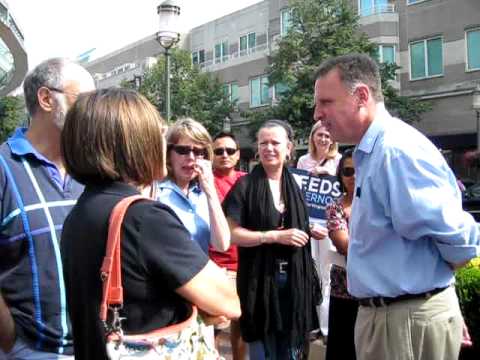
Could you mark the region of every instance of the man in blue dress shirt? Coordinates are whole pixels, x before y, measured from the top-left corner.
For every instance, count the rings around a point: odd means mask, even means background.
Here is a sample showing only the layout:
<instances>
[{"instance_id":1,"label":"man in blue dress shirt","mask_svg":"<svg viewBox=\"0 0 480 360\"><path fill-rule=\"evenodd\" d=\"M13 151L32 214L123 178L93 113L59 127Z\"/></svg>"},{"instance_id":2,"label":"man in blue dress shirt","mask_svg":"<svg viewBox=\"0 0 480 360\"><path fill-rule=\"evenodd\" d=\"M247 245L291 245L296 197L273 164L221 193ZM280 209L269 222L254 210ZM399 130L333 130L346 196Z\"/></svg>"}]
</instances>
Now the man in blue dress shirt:
<instances>
[{"instance_id":1,"label":"man in blue dress shirt","mask_svg":"<svg viewBox=\"0 0 480 360\"><path fill-rule=\"evenodd\" d=\"M314 121L322 121L335 141L357 144L354 154L356 189L350 220L350 236L347 266L349 292L360 300L360 307L355 328L356 359L457 359L460 348L463 322L454 288L454 269L480 254L479 230L472 216L462 210L461 197L454 175L441 154L427 138L412 127L390 115L384 106L378 65L366 55L352 54L326 60L316 72Z\"/></svg>"}]
</instances>

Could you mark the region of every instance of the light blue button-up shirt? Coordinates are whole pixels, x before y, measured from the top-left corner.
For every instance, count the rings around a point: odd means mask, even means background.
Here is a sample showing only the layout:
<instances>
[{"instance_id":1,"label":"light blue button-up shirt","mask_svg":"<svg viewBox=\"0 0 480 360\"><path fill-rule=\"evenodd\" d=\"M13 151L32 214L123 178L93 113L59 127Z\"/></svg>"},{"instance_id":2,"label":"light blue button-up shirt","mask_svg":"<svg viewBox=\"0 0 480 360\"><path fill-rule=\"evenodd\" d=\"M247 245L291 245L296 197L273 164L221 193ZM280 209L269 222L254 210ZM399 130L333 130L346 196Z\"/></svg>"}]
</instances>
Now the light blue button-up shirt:
<instances>
[{"instance_id":1,"label":"light blue button-up shirt","mask_svg":"<svg viewBox=\"0 0 480 360\"><path fill-rule=\"evenodd\" d=\"M194 184L190 187L188 198L172 180L168 179L157 184L156 199L172 208L191 235L192 240L198 243L204 252L208 255L208 247L210 240L210 223L207 198L205 194L200 188L198 184Z\"/></svg>"},{"instance_id":2,"label":"light blue button-up shirt","mask_svg":"<svg viewBox=\"0 0 480 360\"><path fill-rule=\"evenodd\" d=\"M350 219L350 238L347 264L348 290L354 296L361 298L379 296L393 297L408 293L413 294L447 286L454 281L453 272L449 264L460 263L479 255L479 229L472 216L462 210L461 197L454 175L441 154L427 138L412 127L390 115L382 104L378 104L376 116L353 153L356 172L356 189Z\"/></svg>"}]
</instances>

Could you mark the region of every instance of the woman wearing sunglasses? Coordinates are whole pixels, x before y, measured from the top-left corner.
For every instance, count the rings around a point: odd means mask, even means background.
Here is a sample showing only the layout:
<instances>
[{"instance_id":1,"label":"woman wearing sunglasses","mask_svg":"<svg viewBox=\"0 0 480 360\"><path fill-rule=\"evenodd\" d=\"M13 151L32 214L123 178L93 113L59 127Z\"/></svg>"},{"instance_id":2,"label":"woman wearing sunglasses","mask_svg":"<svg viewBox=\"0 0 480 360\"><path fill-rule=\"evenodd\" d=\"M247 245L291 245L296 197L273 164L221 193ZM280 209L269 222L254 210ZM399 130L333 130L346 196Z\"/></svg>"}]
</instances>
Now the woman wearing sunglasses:
<instances>
[{"instance_id":1,"label":"woman wearing sunglasses","mask_svg":"<svg viewBox=\"0 0 480 360\"><path fill-rule=\"evenodd\" d=\"M329 331L327 341L327 347L326 360L341 359L350 360L355 359L354 332L355 323L358 309L358 303L353 297L349 295L347 289L346 270L344 266L333 264L330 275L330 284L331 290L330 294L329 315ZM341 197L326 207L328 234L338 252L346 258L348 250L348 244L349 238L348 225L355 186L355 173L352 156L353 152L352 149L348 149L343 154L338 166L337 175L340 182L340 189L344 192Z\"/></svg>"},{"instance_id":2,"label":"woman wearing sunglasses","mask_svg":"<svg viewBox=\"0 0 480 360\"><path fill-rule=\"evenodd\" d=\"M168 177L163 181L157 184L155 191L155 198L172 208L189 231L193 241L199 244L203 251L208 255L208 245L211 244L217 251L226 251L230 245L230 232L215 188L211 160L213 156L211 138L207 130L198 122L188 117L177 121L169 130L167 134L167 159Z\"/></svg>"}]
</instances>

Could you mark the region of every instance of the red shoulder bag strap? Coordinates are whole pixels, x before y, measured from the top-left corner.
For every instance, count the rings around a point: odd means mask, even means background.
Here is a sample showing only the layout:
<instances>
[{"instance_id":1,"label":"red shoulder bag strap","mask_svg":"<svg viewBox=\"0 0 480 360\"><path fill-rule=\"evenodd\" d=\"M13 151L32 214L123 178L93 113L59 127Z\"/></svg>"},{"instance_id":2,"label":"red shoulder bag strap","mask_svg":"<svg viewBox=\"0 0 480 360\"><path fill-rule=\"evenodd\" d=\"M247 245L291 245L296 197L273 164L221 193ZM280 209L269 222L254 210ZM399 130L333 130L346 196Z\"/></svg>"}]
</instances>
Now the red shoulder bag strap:
<instances>
[{"instance_id":1,"label":"red shoulder bag strap","mask_svg":"<svg viewBox=\"0 0 480 360\"><path fill-rule=\"evenodd\" d=\"M115 205L110 216L107 243L105 256L101 268L101 278L103 282L103 295L100 307L100 319L105 322L107 317L107 312L110 306L115 305L121 307L123 304L123 291L121 275L121 226L128 207L134 202L147 199L147 197L140 195L134 195L125 198Z\"/></svg>"}]
</instances>

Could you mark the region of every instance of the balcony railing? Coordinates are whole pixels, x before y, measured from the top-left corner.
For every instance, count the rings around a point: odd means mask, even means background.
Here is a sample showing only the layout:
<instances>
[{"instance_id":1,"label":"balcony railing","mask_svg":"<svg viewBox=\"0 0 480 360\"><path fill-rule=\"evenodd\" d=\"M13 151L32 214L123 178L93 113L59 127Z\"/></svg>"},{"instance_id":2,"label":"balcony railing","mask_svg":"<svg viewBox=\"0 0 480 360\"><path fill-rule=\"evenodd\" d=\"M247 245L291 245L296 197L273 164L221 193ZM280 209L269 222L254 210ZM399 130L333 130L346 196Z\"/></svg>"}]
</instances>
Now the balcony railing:
<instances>
[{"instance_id":1,"label":"balcony railing","mask_svg":"<svg viewBox=\"0 0 480 360\"><path fill-rule=\"evenodd\" d=\"M209 60L197 65L202 69L211 70L212 66L223 64L221 63L226 63L234 59L250 56L258 52L265 51L269 45L266 43L257 46L240 51L224 56L220 58L214 58L213 60Z\"/></svg>"},{"instance_id":2,"label":"balcony railing","mask_svg":"<svg viewBox=\"0 0 480 360\"><path fill-rule=\"evenodd\" d=\"M388 13L394 13L395 11L395 4L391 3L393 4L378 4L372 7L368 8L361 8L359 11L359 15L362 16L366 16L383 14Z\"/></svg>"}]
</instances>

